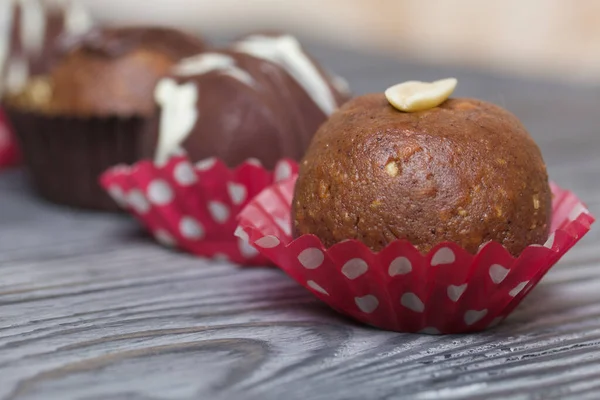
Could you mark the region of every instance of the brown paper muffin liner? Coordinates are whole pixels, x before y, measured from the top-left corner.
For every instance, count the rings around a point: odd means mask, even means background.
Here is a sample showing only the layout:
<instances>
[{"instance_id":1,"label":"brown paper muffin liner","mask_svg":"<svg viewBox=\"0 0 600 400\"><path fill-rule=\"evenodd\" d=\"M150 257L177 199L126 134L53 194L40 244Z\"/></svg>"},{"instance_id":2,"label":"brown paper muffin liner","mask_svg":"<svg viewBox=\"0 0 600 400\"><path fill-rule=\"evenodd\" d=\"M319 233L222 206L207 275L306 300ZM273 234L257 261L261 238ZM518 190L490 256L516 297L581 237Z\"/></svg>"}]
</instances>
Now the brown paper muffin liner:
<instances>
[{"instance_id":1,"label":"brown paper muffin liner","mask_svg":"<svg viewBox=\"0 0 600 400\"><path fill-rule=\"evenodd\" d=\"M149 156L149 148L146 138L147 128L149 124L148 118L140 116L122 117L87 117L53 116L21 110L5 105L4 109L14 129L23 157L34 187L42 197L54 203L79 208L113 211L120 211L120 207L105 193L98 182L98 178L107 168L120 163L132 163Z\"/></svg>"}]
</instances>

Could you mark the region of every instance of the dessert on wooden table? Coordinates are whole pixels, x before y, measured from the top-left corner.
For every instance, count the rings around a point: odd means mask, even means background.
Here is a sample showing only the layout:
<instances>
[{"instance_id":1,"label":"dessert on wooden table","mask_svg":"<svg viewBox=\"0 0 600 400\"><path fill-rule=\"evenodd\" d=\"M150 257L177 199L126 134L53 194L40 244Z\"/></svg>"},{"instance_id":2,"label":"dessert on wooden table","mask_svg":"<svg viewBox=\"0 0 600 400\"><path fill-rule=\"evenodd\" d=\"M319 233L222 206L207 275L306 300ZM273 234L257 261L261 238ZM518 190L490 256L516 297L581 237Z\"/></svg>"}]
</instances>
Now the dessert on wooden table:
<instances>
[{"instance_id":1,"label":"dessert on wooden table","mask_svg":"<svg viewBox=\"0 0 600 400\"><path fill-rule=\"evenodd\" d=\"M242 38L223 49L213 49L181 61L168 76L160 80L155 91L158 113L157 122L152 131L154 160L146 160L131 166L118 166L105 173L101 181L109 193L139 219L160 243L182 249L197 255L228 259L242 265L263 265L268 262L253 248L233 235L236 225L236 215L250 199L273 182L290 178L320 124L350 97L339 77L333 76L310 57L295 38L289 35L253 34Z\"/></svg>"},{"instance_id":2,"label":"dessert on wooden table","mask_svg":"<svg viewBox=\"0 0 600 400\"><path fill-rule=\"evenodd\" d=\"M386 329L411 332L452 333L482 330L504 319L543 276L589 229L594 219L576 196L549 182L541 151L515 116L500 107L475 99L450 98L457 80L449 79L429 83L411 81L389 88L386 92L357 97L342 107L318 130L301 164L298 176L265 189L240 214L237 235L253 244L258 250L321 299L336 309L366 323Z\"/></svg>"}]
</instances>

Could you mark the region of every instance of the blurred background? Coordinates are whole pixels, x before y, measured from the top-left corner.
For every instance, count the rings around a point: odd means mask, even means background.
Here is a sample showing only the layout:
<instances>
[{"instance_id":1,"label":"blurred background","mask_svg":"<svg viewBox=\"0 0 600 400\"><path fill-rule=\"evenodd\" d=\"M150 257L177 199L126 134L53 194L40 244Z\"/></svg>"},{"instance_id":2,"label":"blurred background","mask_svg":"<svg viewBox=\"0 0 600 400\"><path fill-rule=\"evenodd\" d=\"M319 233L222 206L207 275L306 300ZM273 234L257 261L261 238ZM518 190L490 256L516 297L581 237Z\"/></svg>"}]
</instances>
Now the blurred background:
<instances>
[{"instance_id":1,"label":"blurred background","mask_svg":"<svg viewBox=\"0 0 600 400\"><path fill-rule=\"evenodd\" d=\"M81 0L97 18L107 22L122 23L152 22L173 25L214 34L233 34L255 29L284 29L305 38L368 51L384 51L396 57L448 64L461 65L534 78L574 82L600 86L600 0L508 0L498 1L464 0L441 1L437 0L157 0Z\"/></svg>"}]
</instances>

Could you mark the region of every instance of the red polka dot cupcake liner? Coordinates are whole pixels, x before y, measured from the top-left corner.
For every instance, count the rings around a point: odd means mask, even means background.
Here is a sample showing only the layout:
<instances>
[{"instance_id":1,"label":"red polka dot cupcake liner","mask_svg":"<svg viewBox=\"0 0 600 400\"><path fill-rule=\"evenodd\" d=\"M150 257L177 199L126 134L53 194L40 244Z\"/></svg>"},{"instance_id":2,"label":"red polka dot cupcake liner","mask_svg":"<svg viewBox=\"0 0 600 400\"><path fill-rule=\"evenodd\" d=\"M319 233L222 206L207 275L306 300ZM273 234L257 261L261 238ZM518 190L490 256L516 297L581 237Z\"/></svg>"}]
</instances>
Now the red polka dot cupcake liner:
<instances>
[{"instance_id":1,"label":"red polka dot cupcake liner","mask_svg":"<svg viewBox=\"0 0 600 400\"><path fill-rule=\"evenodd\" d=\"M254 247L234 236L237 215L250 200L264 189L280 179L287 180L297 172L297 165L293 161L281 160L272 171L265 169L258 160L251 159L234 169L230 169L220 160L212 158L193 164L184 154L172 157L166 164L160 166L150 161L141 161L131 166L119 165L108 170L100 178L101 185L118 204L136 217L161 245L177 248L199 256L228 260L241 265L264 265L271 264Z\"/></svg>"},{"instance_id":2,"label":"red polka dot cupcake liner","mask_svg":"<svg viewBox=\"0 0 600 400\"><path fill-rule=\"evenodd\" d=\"M338 311L366 324L392 331L438 334L464 333L482 330L497 324L506 318L557 261L581 238L588 232L594 219L582 202L572 193L552 184L553 198L553 217L550 237L544 245L533 245L526 248L516 259L499 243L491 242L483 245L474 256L454 243L441 243L427 254L422 254L408 241L398 239L376 254L357 240L347 240L327 249L315 235L304 235L294 240L291 234L291 207L296 177L287 181L278 183L266 189L251 201L240 214L236 234L256 247L260 252L320 299Z\"/></svg>"},{"instance_id":3,"label":"red polka dot cupcake liner","mask_svg":"<svg viewBox=\"0 0 600 400\"><path fill-rule=\"evenodd\" d=\"M20 159L20 155L15 137L7 119L1 108L0 111L0 169L14 165L18 163Z\"/></svg>"}]
</instances>

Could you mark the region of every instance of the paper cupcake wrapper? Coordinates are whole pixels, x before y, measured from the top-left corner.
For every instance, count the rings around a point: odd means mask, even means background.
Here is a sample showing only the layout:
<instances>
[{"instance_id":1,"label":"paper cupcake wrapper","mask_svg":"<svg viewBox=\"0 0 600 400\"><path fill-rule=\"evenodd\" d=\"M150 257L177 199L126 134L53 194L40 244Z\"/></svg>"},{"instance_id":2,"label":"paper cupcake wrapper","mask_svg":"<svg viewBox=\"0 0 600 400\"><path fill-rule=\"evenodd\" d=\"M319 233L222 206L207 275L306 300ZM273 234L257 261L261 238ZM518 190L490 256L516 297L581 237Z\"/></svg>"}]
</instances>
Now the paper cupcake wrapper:
<instances>
[{"instance_id":1,"label":"paper cupcake wrapper","mask_svg":"<svg viewBox=\"0 0 600 400\"><path fill-rule=\"evenodd\" d=\"M12 125L34 188L44 198L55 203L80 208L116 211L120 209L98 184L98 177L108 168L119 163L133 163L147 156L145 149L147 120L141 116L123 117L82 117L50 116L6 107L5 111Z\"/></svg>"},{"instance_id":2,"label":"paper cupcake wrapper","mask_svg":"<svg viewBox=\"0 0 600 400\"><path fill-rule=\"evenodd\" d=\"M372 326L394 331L439 334L461 333L481 330L499 323L515 308L546 273L578 240L588 232L594 219L575 195L552 184L553 206L552 234L544 245L533 245L526 248L516 259L499 243L491 242L482 246L475 256L453 243L441 243L424 256L406 240L395 240L379 253L375 253L358 241L350 240L326 248L315 235L304 235L294 240L291 235L291 206L296 176L287 181L271 186L257 196L240 214L236 235L248 241L289 275L323 301L340 312Z\"/></svg>"},{"instance_id":3,"label":"paper cupcake wrapper","mask_svg":"<svg viewBox=\"0 0 600 400\"><path fill-rule=\"evenodd\" d=\"M14 134L6 116L0 108L0 169L1 169L15 165L19 162L20 156L16 140Z\"/></svg>"},{"instance_id":4,"label":"paper cupcake wrapper","mask_svg":"<svg viewBox=\"0 0 600 400\"><path fill-rule=\"evenodd\" d=\"M286 160L279 161L273 172L264 168L258 160L249 160L234 169L228 168L222 161L212 158L197 163L193 165L185 155L175 155L164 165L159 166L150 161L142 161L132 166L118 165L102 175L101 184L114 200L137 218L160 244L170 247L175 247L199 256L228 260L243 265L265 265L271 263L255 249L234 236L237 215L248 202L265 188L282 179L287 180L298 171L296 163Z\"/></svg>"}]
</instances>

